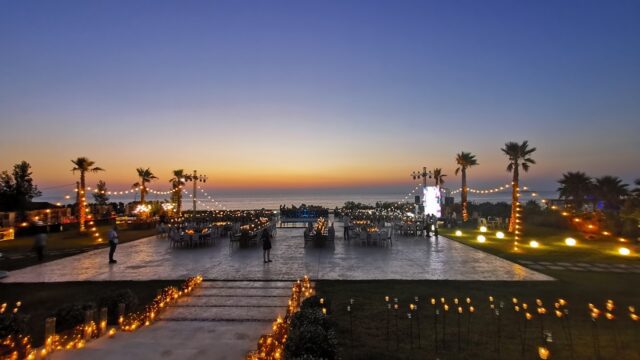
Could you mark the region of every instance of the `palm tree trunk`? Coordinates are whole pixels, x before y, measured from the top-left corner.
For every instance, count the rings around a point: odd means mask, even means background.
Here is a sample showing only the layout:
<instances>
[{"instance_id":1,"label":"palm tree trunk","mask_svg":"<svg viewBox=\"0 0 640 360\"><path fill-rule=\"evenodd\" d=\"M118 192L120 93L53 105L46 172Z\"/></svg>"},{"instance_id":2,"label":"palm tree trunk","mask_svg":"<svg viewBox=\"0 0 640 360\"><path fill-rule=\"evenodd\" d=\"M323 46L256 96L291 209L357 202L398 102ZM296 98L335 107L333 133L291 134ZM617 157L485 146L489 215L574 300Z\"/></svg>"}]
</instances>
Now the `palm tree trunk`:
<instances>
[{"instance_id":1,"label":"palm tree trunk","mask_svg":"<svg viewBox=\"0 0 640 360\"><path fill-rule=\"evenodd\" d=\"M519 165L517 162L514 167L513 173L512 186L512 201L511 214L510 218L508 232L515 232L516 228L517 213L517 209L519 200L518 196L519 188Z\"/></svg>"},{"instance_id":2,"label":"palm tree trunk","mask_svg":"<svg viewBox=\"0 0 640 360\"><path fill-rule=\"evenodd\" d=\"M181 212L182 194L181 190L183 190L179 187L175 190L177 193L176 197L177 201L177 213L178 217L180 216Z\"/></svg>"},{"instance_id":3,"label":"palm tree trunk","mask_svg":"<svg viewBox=\"0 0 640 360\"><path fill-rule=\"evenodd\" d=\"M466 170L463 166L461 175L462 181L462 192L461 196L462 208L462 215L463 223L467 221L469 216L468 215L467 194L467 190Z\"/></svg>"},{"instance_id":4,"label":"palm tree trunk","mask_svg":"<svg viewBox=\"0 0 640 360\"><path fill-rule=\"evenodd\" d=\"M85 231L86 211L85 203L86 199L85 180L85 172L81 170L80 177L80 188L79 190L80 194L78 207L79 231L83 232Z\"/></svg>"},{"instance_id":5,"label":"palm tree trunk","mask_svg":"<svg viewBox=\"0 0 640 360\"><path fill-rule=\"evenodd\" d=\"M142 180L141 183L142 184L141 189L141 204L144 204L145 202L145 198L146 188L144 180Z\"/></svg>"}]
</instances>

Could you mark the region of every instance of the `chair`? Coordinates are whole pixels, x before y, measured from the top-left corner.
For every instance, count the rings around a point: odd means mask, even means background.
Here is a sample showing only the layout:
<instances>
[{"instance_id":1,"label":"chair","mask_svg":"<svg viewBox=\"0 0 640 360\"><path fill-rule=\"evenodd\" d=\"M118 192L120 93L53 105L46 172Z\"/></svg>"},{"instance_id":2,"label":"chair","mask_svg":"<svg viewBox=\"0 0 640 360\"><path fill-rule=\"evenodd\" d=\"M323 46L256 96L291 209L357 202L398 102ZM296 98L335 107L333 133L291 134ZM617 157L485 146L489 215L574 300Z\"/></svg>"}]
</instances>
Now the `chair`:
<instances>
[{"instance_id":1,"label":"chair","mask_svg":"<svg viewBox=\"0 0 640 360\"><path fill-rule=\"evenodd\" d=\"M239 247L239 245L241 236L240 233L235 233L231 232L229 233L230 245L230 249L233 248L234 244L238 244Z\"/></svg>"},{"instance_id":2,"label":"chair","mask_svg":"<svg viewBox=\"0 0 640 360\"><path fill-rule=\"evenodd\" d=\"M386 246L392 246L392 235L391 237L392 230L390 229L383 229L380 233L380 237L381 243L385 245Z\"/></svg>"}]
</instances>

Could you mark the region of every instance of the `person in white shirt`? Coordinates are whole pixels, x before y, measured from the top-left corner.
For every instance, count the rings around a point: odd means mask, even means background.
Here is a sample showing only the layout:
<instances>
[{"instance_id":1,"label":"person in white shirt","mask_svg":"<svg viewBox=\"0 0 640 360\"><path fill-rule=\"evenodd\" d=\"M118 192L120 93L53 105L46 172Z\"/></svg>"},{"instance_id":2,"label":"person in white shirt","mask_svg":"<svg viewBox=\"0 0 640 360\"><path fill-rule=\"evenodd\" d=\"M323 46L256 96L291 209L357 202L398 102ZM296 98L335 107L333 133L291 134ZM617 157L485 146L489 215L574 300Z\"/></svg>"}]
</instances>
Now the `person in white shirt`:
<instances>
[{"instance_id":1,"label":"person in white shirt","mask_svg":"<svg viewBox=\"0 0 640 360\"><path fill-rule=\"evenodd\" d=\"M118 262L112 258L115 252L118 242L117 225L114 225L112 229L109 233L108 235L110 248L109 255L109 264L113 264Z\"/></svg>"}]
</instances>

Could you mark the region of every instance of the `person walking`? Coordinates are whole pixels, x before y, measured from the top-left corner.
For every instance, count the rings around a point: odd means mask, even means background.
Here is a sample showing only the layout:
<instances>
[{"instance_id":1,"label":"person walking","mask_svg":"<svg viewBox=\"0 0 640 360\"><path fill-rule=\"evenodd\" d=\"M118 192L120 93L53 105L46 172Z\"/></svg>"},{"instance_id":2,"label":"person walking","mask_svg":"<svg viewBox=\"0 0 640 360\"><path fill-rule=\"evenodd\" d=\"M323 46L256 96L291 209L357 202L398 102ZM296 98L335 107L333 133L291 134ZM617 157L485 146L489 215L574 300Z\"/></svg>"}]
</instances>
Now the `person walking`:
<instances>
[{"instance_id":1,"label":"person walking","mask_svg":"<svg viewBox=\"0 0 640 360\"><path fill-rule=\"evenodd\" d=\"M114 225L108 235L109 241L110 250L109 251L109 264L114 264L118 262L113 258L118 242L118 240L117 225Z\"/></svg>"},{"instance_id":2,"label":"person walking","mask_svg":"<svg viewBox=\"0 0 640 360\"><path fill-rule=\"evenodd\" d=\"M39 262L42 262L44 258L44 251L47 244L47 236L45 232L44 232L42 228L38 228L38 232L34 240L34 248L36 252L37 256Z\"/></svg>"},{"instance_id":3,"label":"person walking","mask_svg":"<svg viewBox=\"0 0 640 360\"><path fill-rule=\"evenodd\" d=\"M343 237L345 241L346 241L350 240L349 233L349 232L351 225L350 218L347 216L345 216L344 219L344 226Z\"/></svg>"},{"instance_id":4,"label":"person walking","mask_svg":"<svg viewBox=\"0 0 640 360\"><path fill-rule=\"evenodd\" d=\"M261 238L263 246L263 257L264 263L273 262L270 258L270 250L272 246L271 241L271 237L272 237L268 230L268 229L265 228L262 233Z\"/></svg>"}]
</instances>

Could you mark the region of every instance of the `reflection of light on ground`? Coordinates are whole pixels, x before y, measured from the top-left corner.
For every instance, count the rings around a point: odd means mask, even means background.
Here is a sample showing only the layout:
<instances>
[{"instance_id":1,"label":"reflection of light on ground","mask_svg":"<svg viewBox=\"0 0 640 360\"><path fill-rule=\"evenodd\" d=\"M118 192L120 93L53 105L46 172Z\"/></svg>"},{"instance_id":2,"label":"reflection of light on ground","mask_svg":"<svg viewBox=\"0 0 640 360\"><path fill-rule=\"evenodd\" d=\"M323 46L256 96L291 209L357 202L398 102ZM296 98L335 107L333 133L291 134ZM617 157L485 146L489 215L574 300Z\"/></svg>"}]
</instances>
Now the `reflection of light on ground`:
<instances>
[{"instance_id":1,"label":"reflection of light on ground","mask_svg":"<svg viewBox=\"0 0 640 360\"><path fill-rule=\"evenodd\" d=\"M303 273L318 279L441 279L464 280L550 280L547 276L441 236L438 240L412 237L394 236L392 247L362 245L360 240L354 239L349 243L345 243L341 236L337 237L334 248L305 248L301 229L278 229L271 253L274 262L265 265L262 260L262 251L260 247L246 249L230 248L228 238L219 239L216 245L210 247L179 249L170 248L166 239L158 239L154 237L119 245L115 257L119 263L111 266L107 264L108 249L102 249L12 272L4 281L19 282L109 280L138 280L183 279L191 275L200 273L210 279L238 280L242 279L295 280ZM342 234L341 223L337 223L336 234Z\"/></svg>"},{"instance_id":2,"label":"reflection of light on ground","mask_svg":"<svg viewBox=\"0 0 640 360\"><path fill-rule=\"evenodd\" d=\"M512 263L513 271L515 275L517 280L524 280L527 278L527 274L528 270L522 266L518 265L519 264Z\"/></svg>"}]
</instances>

